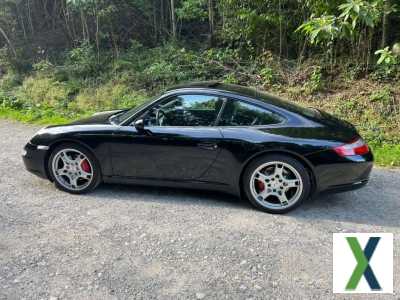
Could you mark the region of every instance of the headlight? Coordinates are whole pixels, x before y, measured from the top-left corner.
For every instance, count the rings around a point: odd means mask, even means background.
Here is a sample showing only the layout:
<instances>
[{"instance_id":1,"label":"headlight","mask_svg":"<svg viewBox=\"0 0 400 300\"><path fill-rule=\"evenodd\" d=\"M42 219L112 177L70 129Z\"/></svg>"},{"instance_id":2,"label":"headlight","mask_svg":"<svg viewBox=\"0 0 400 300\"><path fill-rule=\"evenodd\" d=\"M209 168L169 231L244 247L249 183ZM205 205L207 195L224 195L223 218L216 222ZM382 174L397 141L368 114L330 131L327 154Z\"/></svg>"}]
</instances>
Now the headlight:
<instances>
[{"instance_id":1,"label":"headlight","mask_svg":"<svg viewBox=\"0 0 400 300\"><path fill-rule=\"evenodd\" d=\"M37 132L36 133L35 135L40 135L41 134L46 130L47 126L42 128Z\"/></svg>"},{"instance_id":2,"label":"headlight","mask_svg":"<svg viewBox=\"0 0 400 300\"><path fill-rule=\"evenodd\" d=\"M35 137L44 133L47 127L44 127L42 128L33 135L29 141L29 143L33 144L37 144L33 142L33 140Z\"/></svg>"}]
</instances>

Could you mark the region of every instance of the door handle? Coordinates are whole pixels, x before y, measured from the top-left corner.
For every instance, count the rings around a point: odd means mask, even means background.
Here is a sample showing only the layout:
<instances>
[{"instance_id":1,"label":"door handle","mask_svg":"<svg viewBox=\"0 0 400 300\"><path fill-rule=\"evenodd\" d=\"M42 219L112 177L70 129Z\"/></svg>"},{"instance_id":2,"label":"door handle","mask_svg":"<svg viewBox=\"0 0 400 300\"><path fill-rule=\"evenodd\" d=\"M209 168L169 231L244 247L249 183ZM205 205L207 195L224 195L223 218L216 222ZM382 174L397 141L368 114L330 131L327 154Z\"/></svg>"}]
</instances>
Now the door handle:
<instances>
[{"instance_id":1,"label":"door handle","mask_svg":"<svg viewBox=\"0 0 400 300\"><path fill-rule=\"evenodd\" d=\"M216 150L218 147L219 146L215 143L207 142L203 142L205 143L199 143L196 145L200 148L207 150Z\"/></svg>"}]
</instances>

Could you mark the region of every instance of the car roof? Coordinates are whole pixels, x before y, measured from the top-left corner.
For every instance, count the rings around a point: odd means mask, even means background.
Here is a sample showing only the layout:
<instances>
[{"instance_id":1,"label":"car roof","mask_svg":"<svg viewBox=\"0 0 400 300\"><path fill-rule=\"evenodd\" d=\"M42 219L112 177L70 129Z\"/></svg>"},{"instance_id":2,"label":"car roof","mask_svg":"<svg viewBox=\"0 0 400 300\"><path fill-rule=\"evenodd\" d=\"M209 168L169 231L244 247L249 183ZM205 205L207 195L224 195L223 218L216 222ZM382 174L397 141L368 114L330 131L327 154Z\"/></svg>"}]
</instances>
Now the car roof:
<instances>
[{"instance_id":1,"label":"car roof","mask_svg":"<svg viewBox=\"0 0 400 300\"><path fill-rule=\"evenodd\" d=\"M194 82L183 84L178 85L171 87L168 91L183 89L191 89L195 88L204 89L210 89L239 94L244 96L255 97L257 96L257 89L242 86L233 84L224 83L220 81L200 81L198 82Z\"/></svg>"},{"instance_id":2,"label":"car roof","mask_svg":"<svg viewBox=\"0 0 400 300\"><path fill-rule=\"evenodd\" d=\"M272 104L281 104L282 100L278 97L257 89L255 88L247 87L234 84L230 84L219 81L201 81L197 82L193 82L184 84L177 85L170 88L166 91L170 91L184 89L207 89L214 90L236 94L263 101L264 102L268 102Z\"/></svg>"},{"instance_id":3,"label":"car roof","mask_svg":"<svg viewBox=\"0 0 400 300\"><path fill-rule=\"evenodd\" d=\"M167 90L168 91L177 91L187 89L199 89L203 90L205 89L214 90L222 92L226 92L243 96L250 98L282 108L292 112L298 113L307 116L314 115L316 111L311 111L308 109L295 104L289 101L263 91L261 91L255 88L247 87L234 84L230 84L219 81L201 81L199 82L194 82L185 84L177 85Z\"/></svg>"}]
</instances>

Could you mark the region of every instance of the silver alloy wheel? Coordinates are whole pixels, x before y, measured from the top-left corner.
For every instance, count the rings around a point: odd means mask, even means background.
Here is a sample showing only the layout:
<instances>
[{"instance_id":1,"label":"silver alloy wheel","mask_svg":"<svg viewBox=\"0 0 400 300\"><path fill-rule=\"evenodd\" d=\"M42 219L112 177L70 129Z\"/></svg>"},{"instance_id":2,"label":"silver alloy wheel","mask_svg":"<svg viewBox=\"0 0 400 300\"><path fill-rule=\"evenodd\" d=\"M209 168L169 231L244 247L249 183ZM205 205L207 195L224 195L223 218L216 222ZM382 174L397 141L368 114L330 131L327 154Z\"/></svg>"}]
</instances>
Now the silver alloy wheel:
<instances>
[{"instance_id":1,"label":"silver alloy wheel","mask_svg":"<svg viewBox=\"0 0 400 300\"><path fill-rule=\"evenodd\" d=\"M54 157L52 163L52 169L54 176L58 183L67 189L74 191L79 191L84 189L89 186L93 179L93 167L90 161L85 154L75 149L63 149L58 152Z\"/></svg>"},{"instance_id":2,"label":"silver alloy wheel","mask_svg":"<svg viewBox=\"0 0 400 300\"><path fill-rule=\"evenodd\" d=\"M285 209L295 204L300 199L303 189L303 182L301 177L297 170L288 163L277 161L273 161L260 165L253 173L250 180L250 191L255 200L261 205L267 208L276 210Z\"/></svg>"}]
</instances>

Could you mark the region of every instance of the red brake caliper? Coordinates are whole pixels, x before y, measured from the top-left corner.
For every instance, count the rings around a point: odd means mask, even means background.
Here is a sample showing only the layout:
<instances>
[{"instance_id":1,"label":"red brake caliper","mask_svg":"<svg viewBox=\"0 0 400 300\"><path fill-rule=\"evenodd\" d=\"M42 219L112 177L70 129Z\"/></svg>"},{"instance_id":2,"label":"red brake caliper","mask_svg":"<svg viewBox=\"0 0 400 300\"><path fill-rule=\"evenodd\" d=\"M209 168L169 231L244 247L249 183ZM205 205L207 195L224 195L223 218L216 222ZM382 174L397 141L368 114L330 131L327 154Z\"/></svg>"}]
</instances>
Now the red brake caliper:
<instances>
[{"instance_id":1,"label":"red brake caliper","mask_svg":"<svg viewBox=\"0 0 400 300\"><path fill-rule=\"evenodd\" d=\"M83 171L89 173L91 172L91 168L89 162L88 163L87 159L83 160L81 163L81 167Z\"/></svg>"},{"instance_id":2,"label":"red brake caliper","mask_svg":"<svg viewBox=\"0 0 400 300\"><path fill-rule=\"evenodd\" d=\"M259 180L256 180L256 186L259 192L263 191L265 188L265 186L263 182Z\"/></svg>"}]
</instances>

